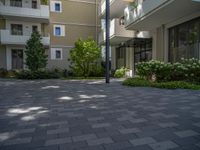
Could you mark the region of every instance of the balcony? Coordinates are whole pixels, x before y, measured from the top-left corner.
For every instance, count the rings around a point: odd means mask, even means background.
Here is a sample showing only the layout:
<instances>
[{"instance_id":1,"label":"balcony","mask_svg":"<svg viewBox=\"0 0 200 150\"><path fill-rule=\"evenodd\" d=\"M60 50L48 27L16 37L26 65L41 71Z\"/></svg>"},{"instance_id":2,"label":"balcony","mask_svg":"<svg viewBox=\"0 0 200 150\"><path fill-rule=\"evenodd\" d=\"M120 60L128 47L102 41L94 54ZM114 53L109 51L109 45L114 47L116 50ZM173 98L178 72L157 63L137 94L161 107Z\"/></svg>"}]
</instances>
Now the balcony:
<instances>
[{"instance_id":1,"label":"balcony","mask_svg":"<svg viewBox=\"0 0 200 150\"><path fill-rule=\"evenodd\" d=\"M126 2L123 0L110 0L110 17L113 18L117 18L123 16L124 9L125 9L128 2ZM101 3L101 5L99 5L99 16L103 18L104 16L105 18L105 11L106 7L105 0L102 0Z\"/></svg>"},{"instance_id":2,"label":"balcony","mask_svg":"<svg viewBox=\"0 0 200 150\"><path fill-rule=\"evenodd\" d=\"M199 11L200 5L200 3L191 0L143 0L139 3L138 3L136 8L130 5L129 6L125 8L124 12L125 20L125 25L127 29L134 30L151 30L173 21L177 20L177 18L179 18L190 15L191 14Z\"/></svg>"},{"instance_id":3,"label":"balcony","mask_svg":"<svg viewBox=\"0 0 200 150\"><path fill-rule=\"evenodd\" d=\"M48 23L49 21L49 16L50 18L49 11L49 6L47 5L40 5L40 7L36 9L23 7L16 7L4 5L0 5L0 15L6 18L15 19L20 20L22 18L28 20L26 21L31 21L43 23Z\"/></svg>"},{"instance_id":4,"label":"balcony","mask_svg":"<svg viewBox=\"0 0 200 150\"><path fill-rule=\"evenodd\" d=\"M25 45L27 41L30 37L30 35L12 35L10 34L10 30L0 30L0 43L3 45ZM45 36L43 37L42 38L42 42L44 46L49 46L50 44L50 36Z\"/></svg>"},{"instance_id":5,"label":"balcony","mask_svg":"<svg viewBox=\"0 0 200 150\"><path fill-rule=\"evenodd\" d=\"M120 25L119 22L120 22L119 19L113 19L110 23L110 43L113 45L118 44L122 42L124 42L134 37L135 36L135 32L134 31L130 31L126 30L124 25ZM105 37L106 33L105 35L105 29L103 29L101 33L100 31L99 38L99 44L103 44L105 43L106 35Z\"/></svg>"}]
</instances>

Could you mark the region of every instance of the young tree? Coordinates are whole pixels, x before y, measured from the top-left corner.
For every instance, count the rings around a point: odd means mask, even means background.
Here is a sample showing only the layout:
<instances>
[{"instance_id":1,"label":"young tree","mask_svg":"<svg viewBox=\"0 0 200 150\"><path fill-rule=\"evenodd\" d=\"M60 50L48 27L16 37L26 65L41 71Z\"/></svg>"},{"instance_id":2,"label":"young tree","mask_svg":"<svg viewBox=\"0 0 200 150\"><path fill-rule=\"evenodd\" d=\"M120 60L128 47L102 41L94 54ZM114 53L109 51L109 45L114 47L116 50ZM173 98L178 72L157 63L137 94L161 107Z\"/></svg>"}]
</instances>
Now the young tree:
<instances>
[{"instance_id":1,"label":"young tree","mask_svg":"<svg viewBox=\"0 0 200 150\"><path fill-rule=\"evenodd\" d=\"M71 60L73 64L72 68L75 73L77 73L77 75L82 75L80 76L88 77L90 72L92 68L92 64L99 59L101 55L101 51L97 44L94 40L90 39L85 40L79 39L79 40L75 42L75 46L70 52Z\"/></svg>"},{"instance_id":2,"label":"young tree","mask_svg":"<svg viewBox=\"0 0 200 150\"><path fill-rule=\"evenodd\" d=\"M42 39L40 34L38 33L40 32L33 32L30 39L27 41L26 46L25 55L26 53L26 64L31 71L38 71L38 70L46 67L47 63L47 55L45 55L45 50L43 44L41 43L41 39Z\"/></svg>"}]
</instances>

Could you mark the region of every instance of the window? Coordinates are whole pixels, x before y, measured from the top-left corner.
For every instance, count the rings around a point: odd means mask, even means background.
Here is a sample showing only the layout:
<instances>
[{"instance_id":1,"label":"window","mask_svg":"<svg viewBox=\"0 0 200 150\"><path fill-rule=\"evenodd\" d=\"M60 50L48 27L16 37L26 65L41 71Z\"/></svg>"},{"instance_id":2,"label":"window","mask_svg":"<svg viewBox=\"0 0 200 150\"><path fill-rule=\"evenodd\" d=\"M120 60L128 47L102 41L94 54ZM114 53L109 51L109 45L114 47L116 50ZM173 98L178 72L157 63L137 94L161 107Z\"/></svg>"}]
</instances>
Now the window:
<instances>
[{"instance_id":1,"label":"window","mask_svg":"<svg viewBox=\"0 0 200 150\"><path fill-rule=\"evenodd\" d=\"M65 36L65 26L63 25L54 25L54 36Z\"/></svg>"},{"instance_id":2,"label":"window","mask_svg":"<svg viewBox=\"0 0 200 150\"><path fill-rule=\"evenodd\" d=\"M56 58L57 59L61 59L61 51L60 50L56 50L56 53L55 51L56 54L55 53Z\"/></svg>"},{"instance_id":3,"label":"window","mask_svg":"<svg viewBox=\"0 0 200 150\"><path fill-rule=\"evenodd\" d=\"M55 10L56 12L60 12L61 8L60 10L60 3L55 3Z\"/></svg>"},{"instance_id":4,"label":"window","mask_svg":"<svg viewBox=\"0 0 200 150\"><path fill-rule=\"evenodd\" d=\"M11 34L14 35L23 35L23 26L20 24L11 24Z\"/></svg>"},{"instance_id":5,"label":"window","mask_svg":"<svg viewBox=\"0 0 200 150\"><path fill-rule=\"evenodd\" d=\"M187 58L185 59L191 58L195 58L200 59L200 18L198 18L188 22L178 25L169 29L169 61L173 63L173 62L177 62L181 60L181 58Z\"/></svg>"},{"instance_id":6,"label":"window","mask_svg":"<svg viewBox=\"0 0 200 150\"><path fill-rule=\"evenodd\" d=\"M17 7L22 7L22 0L10 0L10 6Z\"/></svg>"},{"instance_id":7,"label":"window","mask_svg":"<svg viewBox=\"0 0 200 150\"><path fill-rule=\"evenodd\" d=\"M33 9L37 9L37 0L32 0L32 7Z\"/></svg>"},{"instance_id":8,"label":"window","mask_svg":"<svg viewBox=\"0 0 200 150\"><path fill-rule=\"evenodd\" d=\"M61 28L59 27L55 27L55 34L56 36L60 36L61 34Z\"/></svg>"},{"instance_id":9,"label":"window","mask_svg":"<svg viewBox=\"0 0 200 150\"><path fill-rule=\"evenodd\" d=\"M51 1L51 11L54 12L62 12L62 2L60 1Z\"/></svg>"},{"instance_id":10,"label":"window","mask_svg":"<svg viewBox=\"0 0 200 150\"><path fill-rule=\"evenodd\" d=\"M152 59L152 39L136 39L134 43L134 64L137 64L139 62L148 61Z\"/></svg>"},{"instance_id":11,"label":"window","mask_svg":"<svg viewBox=\"0 0 200 150\"><path fill-rule=\"evenodd\" d=\"M38 26L34 25L32 27L32 32L37 32L38 30Z\"/></svg>"},{"instance_id":12,"label":"window","mask_svg":"<svg viewBox=\"0 0 200 150\"><path fill-rule=\"evenodd\" d=\"M51 59L54 60L62 60L62 48L51 48Z\"/></svg>"}]
</instances>

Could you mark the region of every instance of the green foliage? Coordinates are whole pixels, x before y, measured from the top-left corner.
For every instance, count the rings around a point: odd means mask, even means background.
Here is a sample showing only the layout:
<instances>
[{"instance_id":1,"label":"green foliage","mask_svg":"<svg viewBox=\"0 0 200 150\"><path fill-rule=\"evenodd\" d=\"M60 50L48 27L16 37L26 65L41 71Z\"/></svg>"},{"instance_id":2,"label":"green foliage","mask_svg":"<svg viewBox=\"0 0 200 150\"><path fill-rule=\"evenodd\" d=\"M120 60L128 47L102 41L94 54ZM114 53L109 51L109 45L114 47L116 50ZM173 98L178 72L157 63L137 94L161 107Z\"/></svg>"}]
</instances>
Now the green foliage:
<instances>
[{"instance_id":1,"label":"green foliage","mask_svg":"<svg viewBox=\"0 0 200 150\"><path fill-rule=\"evenodd\" d=\"M26 64L29 70L30 69L32 71L38 71L38 70L46 67L47 63L47 55L45 55L45 50L43 44L41 42L41 38L42 40L41 35L37 32L33 32L30 39L27 41L26 46L25 55L26 53Z\"/></svg>"},{"instance_id":2,"label":"green foliage","mask_svg":"<svg viewBox=\"0 0 200 150\"><path fill-rule=\"evenodd\" d=\"M16 78L21 79L54 79L61 78L63 74L58 70L42 70L32 71L28 70L24 70L22 71L21 71L17 73L16 74Z\"/></svg>"},{"instance_id":3,"label":"green foliage","mask_svg":"<svg viewBox=\"0 0 200 150\"><path fill-rule=\"evenodd\" d=\"M79 40L75 42L75 47L70 51L70 55L72 63L72 65L71 67L73 71L77 76L81 76L88 77L93 68L92 69L92 65L96 62L97 62L101 55L101 53L100 49L97 44L94 40L90 39L85 40L79 39Z\"/></svg>"},{"instance_id":4,"label":"green foliage","mask_svg":"<svg viewBox=\"0 0 200 150\"><path fill-rule=\"evenodd\" d=\"M92 65L91 64L91 69L89 75L91 77L103 77L105 74L105 69L100 65L102 64L97 63Z\"/></svg>"},{"instance_id":5,"label":"green foliage","mask_svg":"<svg viewBox=\"0 0 200 150\"><path fill-rule=\"evenodd\" d=\"M182 59L181 62L176 63L172 64L170 63L166 63L158 61L153 60L148 62L142 62L137 64L136 67L136 71L139 76L150 81L154 80L154 77L156 81L183 81L196 82L200 82L200 61L197 59L191 58L193 59Z\"/></svg>"},{"instance_id":6,"label":"green foliage","mask_svg":"<svg viewBox=\"0 0 200 150\"><path fill-rule=\"evenodd\" d=\"M187 89L200 90L200 85L194 84L188 82L182 81L178 81L162 82L151 82L147 80L140 78L128 78L130 79L126 79L123 83L123 85L137 87L153 87L157 88L172 89Z\"/></svg>"},{"instance_id":7,"label":"green foliage","mask_svg":"<svg viewBox=\"0 0 200 150\"><path fill-rule=\"evenodd\" d=\"M123 67L124 68L117 69L114 74L114 77L117 78L121 78L125 77L127 69Z\"/></svg>"},{"instance_id":8,"label":"green foliage","mask_svg":"<svg viewBox=\"0 0 200 150\"><path fill-rule=\"evenodd\" d=\"M48 5L48 0L41 0L41 4L44 5Z\"/></svg>"},{"instance_id":9,"label":"green foliage","mask_svg":"<svg viewBox=\"0 0 200 150\"><path fill-rule=\"evenodd\" d=\"M5 78L3 77L7 77L8 73L8 71L6 69L2 68L0 68L0 77Z\"/></svg>"}]
</instances>

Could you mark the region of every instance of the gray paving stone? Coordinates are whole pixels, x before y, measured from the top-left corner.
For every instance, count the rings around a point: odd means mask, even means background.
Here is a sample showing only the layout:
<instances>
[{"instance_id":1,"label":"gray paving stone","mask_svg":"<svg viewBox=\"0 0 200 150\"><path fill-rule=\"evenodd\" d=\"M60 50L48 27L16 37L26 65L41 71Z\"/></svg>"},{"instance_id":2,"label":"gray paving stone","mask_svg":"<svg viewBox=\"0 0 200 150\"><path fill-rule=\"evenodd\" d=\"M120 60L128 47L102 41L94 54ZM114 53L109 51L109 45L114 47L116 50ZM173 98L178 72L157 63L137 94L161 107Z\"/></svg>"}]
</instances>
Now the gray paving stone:
<instances>
[{"instance_id":1,"label":"gray paving stone","mask_svg":"<svg viewBox=\"0 0 200 150\"><path fill-rule=\"evenodd\" d=\"M67 132L69 132L69 128L57 128L59 129L52 130L48 130L47 133L48 134L57 134Z\"/></svg>"},{"instance_id":2,"label":"gray paving stone","mask_svg":"<svg viewBox=\"0 0 200 150\"><path fill-rule=\"evenodd\" d=\"M93 123L92 128L97 128L110 127L112 125L109 123L96 123L98 124L94 124Z\"/></svg>"},{"instance_id":3,"label":"gray paving stone","mask_svg":"<svg viewBox=\"0 0 200 150\"><path fill-rule=\"evenodd\" d=\"M200 142L196 144L200 149Z\"/></svg>"},{"instance_id":4,"label":"gray paving stone","mask_svg":"<svg viewBox=\"0 0 200 150\"><path fill-rule=\"evenodd\" d=\"M195 126L200 127L200 122L196 123L194 123Z\"/></svg>"},{"instance_id":5,"label":"gray paving stone","mask_svg":"<svg viewBox=\"0 0 200 150\"><path fill-rule=\"evenodd\" d=\"M72 137L72 138L74 142L83 141L94 139L98 139L97 138L95 134L88 134L84 135L76 136Z\"/></svg>"},{"instance_id":6,"label":"gray paving stone","mask_svg":"<svg viewBox=\"0 0 200 150\"><path fill-rule=\"evenodd\" d=\"M175 143L171 141L166 141L162 142L150 144L148 145L154 150L168 150L178 148L179 146Z\"/></svg>"},{"instance_id":7,"label":"gray paving stone","mask_svg":"<svg viewBox=\"0 0 200 150\"><path fill-rule=\"evenodd\" d=\"M143 118L138 118L140 119L134 119L130 120L130 122L135 124L136 123L142 123L147 122L147 120Z\"/></svg>"},{"instance_id":8,"label":"gray paving stone","mask_svg":"<svg viewBox=\"0 0 200 150\"><path fill-rule=\"evenodd\" d=\"M156 143L156 140L151 137L144 137L146 138L142 138L130 140L130 144L131 143L135 146L144 145L154 143Z\"/></svg>"},{"instance_id":9,"label":"gray paving stone","mask_svg":"<svg viewBox=\"0 0 200 150\"><path fill-rule=\"evenodd\" d=\"M183 130L185 131L179 131L174 133L181 138L189 137L192 136L196 136L200 134L192 130Z\"/></svg>"},{"instance_id":10,"label":"gray paving stone","mask_svg":"<svg viewBox=\"0 0 200 150\"><path fill-rule=\"evenodd\" d=\"M158 125L163 128L174 127L178 126L178 124L173 122L169 122L165 123L159 123Z\"/></svg>"},{"instance_id":11,"label":"gray paving stone","mask_svg":"<svg viewBox=\"0 0 200 150\"><path fill-rule=\"evenodd\" d=\"M123 134L136 133L141 132L141 130L137 128L130 128L126 129L122 129L118 131Z\"/></svg>"},{"instance_id":12,"label":"gray paving stone","mask_svg":"<svg viewBox=\"0 0 200 150\"><path fill-rule=\"evenodd\" d=\"M10 140L6 141L3 145L10 145L23 144L30 143L32 139L31 137L26 137L28 138L22 138Z\"/></svg>"},{"instance_id":13,"label":"gray paving stone","mask_svg":"<svg viewBox=\"0 0 200 150\"><path fill-rule=\"evenodd\" d=\"M67 137L67 138L56 139L48 140L45 142L45 146L56 145L68 143L71 143L72 142L71 138Z\"/></svg>"},{"instance_id":14,"label":"gray paving stone","mask_svg":"<svg viewBox=\"0 0 200 150\"><path fill-rule=\"evenodd\" d=\"M108 138L102 138L90 140L87 141L89 146L93 146L97 145L106 144L113 143L113 140L111 138L107 137Z\"/></svg>"},{"instance_id":15,"label":"gray paving stone","mask_svg":"<svg viewBox=\"0 0 200 150\"><path fill-rule=\"evenodd\" d=\"M91 117L93 118L88 118L88 121L95 121L104 120L104 117Z\"/></svg>"}]
</instances>

